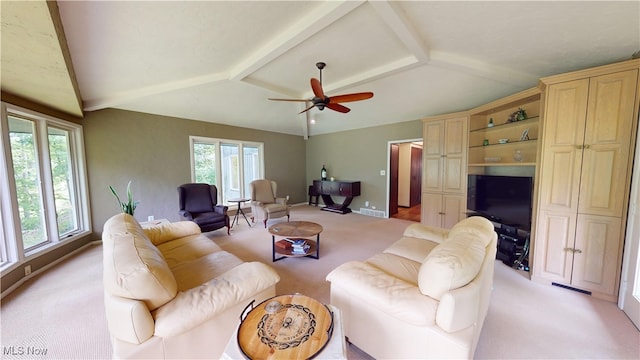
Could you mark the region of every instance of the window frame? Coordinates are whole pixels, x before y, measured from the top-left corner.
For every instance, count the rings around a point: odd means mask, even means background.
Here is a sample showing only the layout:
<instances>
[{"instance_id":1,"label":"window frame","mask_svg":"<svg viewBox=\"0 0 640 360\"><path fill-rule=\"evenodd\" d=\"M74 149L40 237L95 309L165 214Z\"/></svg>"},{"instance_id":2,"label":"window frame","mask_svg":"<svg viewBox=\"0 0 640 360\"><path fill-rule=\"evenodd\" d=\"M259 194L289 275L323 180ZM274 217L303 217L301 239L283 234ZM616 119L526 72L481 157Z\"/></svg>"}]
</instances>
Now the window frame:
<instances>
[{"instance_id":1,"label":"window frame","mask_svg":"<svg viewBox=\"0 0 640 360\"><path fill-rule=\"evenodd\" d=\"M245 172L244 155L244 147L248 147L257 148L259 161L258 168L258 178L264 178L264 143L260 142L247 141L197 136L189 136L190 159L191 181L195 182L196 177L195 170L195 163L194 144L199 143L209 144L215 146L215 157L216 184L211 184L216 186L218 195L219 203L226 205L231 205L224 196L224 192L222 186L223 178L222 167L223 169L222 153L221 149L223 145L234 145L238 146L238 150L237 159L240 170L238 181L241 197L246 198L250 198L250 194L244 194L245 190L244 185Z\"/></svg>"},{"instance_id":2,"label":"window frame","mask_svg":"<svg viewBox=\"0 0 640 360\"><path fill-rule=\"evenodd\" d=\"M0 140L0 189L2 193L0 197L0 252L2 258L0 262L0 273L3 274L16 268L25 262L49 252L73 241L91 234L92 230L89 202L88 182L82 125L57 118L1 101L0 129L2 136ZM44 228L47 240L28 249L24 249L15 181L12 164L8 122L10 116L34 122L36 147L38 161L37 166L40 173L40 185L44 207ZM78 228L70 233L59 235L56 213L55 198L48 138L49 128L67 131L68 135L71 174L74 184L72 192L76 199L75 211Z\"/></svg>"}]
</instances>

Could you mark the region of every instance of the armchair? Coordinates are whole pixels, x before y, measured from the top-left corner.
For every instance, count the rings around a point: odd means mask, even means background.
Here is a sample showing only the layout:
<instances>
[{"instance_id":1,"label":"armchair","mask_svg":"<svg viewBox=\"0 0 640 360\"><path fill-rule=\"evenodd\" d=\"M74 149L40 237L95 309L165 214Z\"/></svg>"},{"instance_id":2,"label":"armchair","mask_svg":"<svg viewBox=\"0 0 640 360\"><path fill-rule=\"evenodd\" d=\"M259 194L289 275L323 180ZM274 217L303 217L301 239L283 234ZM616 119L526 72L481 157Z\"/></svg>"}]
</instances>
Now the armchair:
<instances>
[{"instance_id":1,"label":"armchair","mask_svg":"<svg viewBox=\"0 0 640 360\"><path fill-rule=\"evenodd\" d=\"M251 197L251 212L252 222L256 219L263 220L266 229L267 220L287 216L287 221L289 221L289 208L286 198L280 198L276 197L277 189L277 182L266 179L258 179L260 180L255 180L250 183Z\"/></svg>"},{"instance_id":2,"label":"armchair","mask_svg":"<svg viewBox=\"0 0 640 360\"><path fill-rule=\"evenodd\" d=\"M191 183L178 186L180 216L187 220L195 222L200 228L202 232L212 231L223 227L227 227L227 233L230 234L230 222L227 213L228 207L226 206L217 204L217 190L216 186L203 183Z\"/></svg>"}]
</instances>

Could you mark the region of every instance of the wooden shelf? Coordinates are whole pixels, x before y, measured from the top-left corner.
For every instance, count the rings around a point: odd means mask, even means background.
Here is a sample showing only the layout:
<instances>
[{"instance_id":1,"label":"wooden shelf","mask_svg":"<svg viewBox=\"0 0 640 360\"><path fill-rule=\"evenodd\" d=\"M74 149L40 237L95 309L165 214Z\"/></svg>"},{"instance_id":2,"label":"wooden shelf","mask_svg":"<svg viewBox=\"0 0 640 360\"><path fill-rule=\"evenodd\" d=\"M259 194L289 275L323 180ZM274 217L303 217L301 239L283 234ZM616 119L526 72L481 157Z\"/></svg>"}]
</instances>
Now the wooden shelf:
<instances>
[{"instance_id":1,"label":"wooden shelf","mask_svg":"<svg viewBox=\"0 0 640 360\"><path fill-rule=\"evenodd\" d=\"M509 122L501 124L496 124L492 127L485 127L477 129L471 130L469 132L491 132L491 131L507 129L507 128L512 127L530 124L536 124L539 120L539 115L534 117L530 117L526 119L518 121L513 122Z\"/></svg>"},{"instance_id":2,"label":"wooden shelf","mask_svg":"<svg viewBox=\"0 0 640 360\"><path fill-rule=\"evenodd\" d=\"M523 145L523 143L530 143L535 142L538 140L536 139L530 139L528 140L523 140L519 141L509 142L503 144L499 143L490 144L488 145L484 145L470 146L469 149L490 148L490 147L501 146L519 145Z\"/></svg>"},{"instance_id":3,"label":"wooden shelf","mask_svg":"<svg viewBox=\"0 0 640 360\"><path fill-rule=\"evenodd\" d=\"M467 165L470 167L494 167L515 166L536 166L535 162L508 162L502 163L496 162L494 163L490 162L486 162L484 163L471 163Z\"/></svg>"}]
</instances>

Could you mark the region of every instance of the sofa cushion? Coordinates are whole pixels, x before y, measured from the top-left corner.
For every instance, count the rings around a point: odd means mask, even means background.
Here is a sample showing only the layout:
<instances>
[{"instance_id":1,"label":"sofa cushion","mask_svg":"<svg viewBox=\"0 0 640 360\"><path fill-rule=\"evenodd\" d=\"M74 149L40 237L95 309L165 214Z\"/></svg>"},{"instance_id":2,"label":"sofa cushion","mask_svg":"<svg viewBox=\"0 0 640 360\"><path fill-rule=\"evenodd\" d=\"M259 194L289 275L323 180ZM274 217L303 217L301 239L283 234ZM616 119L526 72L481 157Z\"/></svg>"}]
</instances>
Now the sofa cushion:
<instances>
[{"instance_id":1,"label":"sofa cushion","mask_svg":"<svg viewBox=\"0 0 640 360\"><path fill-rule=\"evenodd\" d=\"M184 261L171 268L176 279L179 291L184 291L200 285L221 275L243 263L237 256L225 251L217 251L210 254L188 261Z\"/></svg>"},{"instance_id":2,"label":"sofa cushion","mask_svg":"<svg viewBox=\"0 0 640 360\"><path fill-rule=\"evenodd\" d=\"M158 246L158 248L161 252L166 260L170 268L172 268L181 263L199 258L214 252L222 251L222 249L210 239L203 235L200 234L188 236L164 243Z\"/></svg>"},{"instance_id":3,"label":"sofa cushion","mask_svg":"<svg viewBox=\"0 0 640 360\"><path fill-rule=\"evenodd\" d=\"M399 240L395 242L383 252L393 254L421 263L422 263L430 252L439 244L435 242L421 238L404 236Z\"/></svg>"},{"instance_id":4,"label":"sofa cushion","mask_svg":"<svg viewBox=\"0 0 640 360\"><path fill-rule=\"evenodd\" d=\"M427 326L435 324L436 313L438 306L438 302L422 295L416 286L397 277L389 274L377 267L366 262L356 261L350 261L339 266L328 274L326 279L331 282L331 291L347 292L350 298L354 298L354 303L361 301L367 303L383 312L408 324L416 326ZM372 332L377 330L371 328Z\"/></svg>"},{"instance_id":5,"label":"sofa cushion","mask_svg":"<svg viewBox=\"0 0 640 360\"><path fill-rule=\"evenodd\" d=\"M180 222L164 223L143 229L146 235L152 242L156 246L175 239L182 238L187 236L200 234L201 231L197 224L191 221L178 221Z\"/></svg>"},{"instance_id":6,"label":"sofa cushion","mask_svg":"<svg viewBox=\"0 0 640 360\"><path fill-rule=\"evenodd\" d=\"M486 246L491 240L492 234L495 230L493 225L490 221L485 218L477 216L473 216L465 219L455 224L451 229L448 234L448 238L454 237L458 234L463 233L470 234L474 234L486 242L483 244Z\"/></svg>"},{"instance_id":7,"label":"sofa cushion","mask_svg":"<svg viewBox=\"0 0 640 360\"><path fill-rule=\"evenodd\" d=\"M367 263L380 269L391 275L410 283L414 286L417 286L419 269L422 263L414 261L408 258L389 253L378 253L366 260Z\"/></svg>"},{"instance_id":8,"label":"sofa cushion","mask_svg":"<svg viewBox=\"0 0 640 360\"><path fill-rule=\"evenodd\" d=\"M419 271L419 287L421 292L437 300L441 299L442 295L450 290L458 288L467 284L475 278L481 268L486 252L486 245L487 241L484 237L469 233L461 232L435 247L425 260Z\"/></svg>"},{"instance_id":9,"label":"sofa cushion","mask_svg":"<svg viewBox=\"0 0 640 360\"><path fill-rule=\"evenodd\" d=\"M147 307L151 310L155 309L173 299L178 291L176 281L169 267L159 249L148 239L140 226L133 216L126 214L118 214L109 219L104 225L103 238L104 273L103 278L106 291L117 296L144 301Z\"/></svg>"},{"instance_id":10,"label":"sofa cushion","mask_svg":"<svg viewBox=\"0 0 640 360\"><path fill-rule=\"evenodd\" d=\"M429 226L419 223L415 223L408 226L405 230L403 234L404 237L410 237L424 239L439 243L444 241L448 235L449 230L447 229L437 227Z\"/></svg>"}]
</instances>

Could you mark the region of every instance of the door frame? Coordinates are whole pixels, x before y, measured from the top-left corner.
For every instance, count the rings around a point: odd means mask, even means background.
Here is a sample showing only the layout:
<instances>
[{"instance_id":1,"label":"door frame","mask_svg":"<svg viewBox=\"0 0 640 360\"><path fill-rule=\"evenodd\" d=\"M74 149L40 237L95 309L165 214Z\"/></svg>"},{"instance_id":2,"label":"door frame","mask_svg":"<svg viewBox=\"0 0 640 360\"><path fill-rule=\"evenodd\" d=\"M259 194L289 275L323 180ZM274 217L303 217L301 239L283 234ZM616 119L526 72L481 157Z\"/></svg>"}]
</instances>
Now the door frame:
<instances>
[{"instance_id":1,"label":"door frame","mask_svg":"<svg viewBox=\"0 0 640 360\"><path fill-rule=\"evenodd\" d=\"M386 201L384 210L385 212L385 218L390 218L389 210L390 202L389 198L390 196L390 183L391 175L390 177L391 163L391 146L394 144L412 143L417 142L423 143L423 149L424 147L424 138L412 138L414 139L409 139L388 141L386 153L387 153L386 172L386 194L385 199Z\"/></svg>"},{"instance_id":2,"label":"door frame","mask_svg":"<svg viewBox=\"0 0 640 360\"><path fill-rule=\"evenodd\" d=\"M640 146L636 146L630 198L627 217L627 232L625 238L620 286L618 301L618 306L630 319L639 330L640 328L640 212L638 208L640 205ZM640 135L640 127L637 134Z\"/></svg>"}]
</instances>

